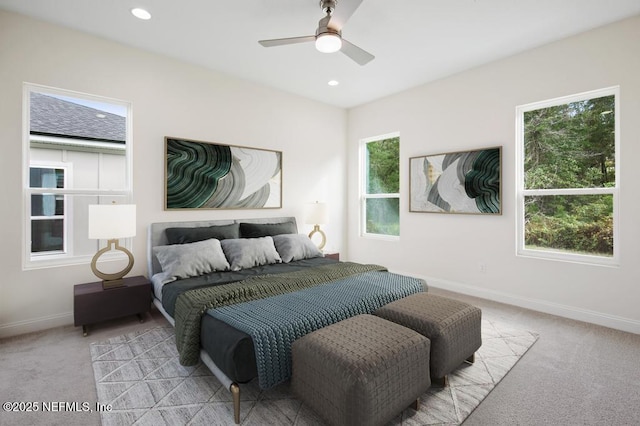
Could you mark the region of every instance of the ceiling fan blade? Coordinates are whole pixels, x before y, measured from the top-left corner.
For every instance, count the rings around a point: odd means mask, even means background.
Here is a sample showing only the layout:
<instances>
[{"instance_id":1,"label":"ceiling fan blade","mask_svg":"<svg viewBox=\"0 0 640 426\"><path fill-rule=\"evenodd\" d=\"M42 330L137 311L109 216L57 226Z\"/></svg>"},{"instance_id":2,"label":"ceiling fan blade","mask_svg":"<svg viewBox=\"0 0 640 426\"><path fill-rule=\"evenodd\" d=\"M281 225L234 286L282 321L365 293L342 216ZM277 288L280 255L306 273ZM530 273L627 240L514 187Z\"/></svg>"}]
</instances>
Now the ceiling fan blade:
<instances>
[{"instance_id":1,"label":"ceiling fan blade","mask_svg":"<svg viewBox=\"0 0 640 426\"><path fill-rule=\"evenodd\" d=\"M341 52L353 60L360 65L365 65L376 57L355 45L351 43L343 38Z\"/></svg>"},{"instance_id":2,"label":"ceiling fan blade","mask_svg":"<svg viewBox=\"0 0 640 426\"><path fill-rule=\"evenodd\" d=\"M344 25L357 9L359 7L363 0L339 0L336 5L335 9L331 15L331 18L328 25L331 28L340 31Z\"/></svg>"},{"instance_id":3,"label":"ceiling fan blade","mask_svg":"<svg viewBox=\"0 0 640 426\"><path fill-rule=\"evenodd\" d=\"M312 36L304 36L287 38L264 40L260 40L259 42L262 46L267 47L272 47L276 46L294 44L315 41L315 36L311 35Z\"/></svg>"}]
</instances>

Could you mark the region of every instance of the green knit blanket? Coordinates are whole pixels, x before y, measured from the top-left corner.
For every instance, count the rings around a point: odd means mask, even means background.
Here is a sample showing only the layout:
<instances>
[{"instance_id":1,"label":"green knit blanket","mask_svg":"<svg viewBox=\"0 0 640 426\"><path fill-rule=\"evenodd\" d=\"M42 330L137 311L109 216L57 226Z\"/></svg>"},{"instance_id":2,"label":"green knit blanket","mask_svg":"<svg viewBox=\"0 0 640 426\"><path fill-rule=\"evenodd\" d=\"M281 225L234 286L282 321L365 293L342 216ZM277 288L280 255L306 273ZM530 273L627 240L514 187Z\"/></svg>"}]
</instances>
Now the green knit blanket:
<instances>
[{"instance_id":1,"label":"green knit blanket","mask_svg":"<svg viewBox=\"0 0 640 426\"><path fill-rule=\"evenodd\" d=\"M177 300L174 314L176 343L179 354L179 360L182 365L189 366L197 364L200 356L200 336L202 316L210 309L292 292L341 279L350 276L371 271L387 271L384 267L377 265L366 265L349 262L340 262L288 273L269 275L256 276L234 283L191 290L180 295Z\"/></svg>"}]
</instances>

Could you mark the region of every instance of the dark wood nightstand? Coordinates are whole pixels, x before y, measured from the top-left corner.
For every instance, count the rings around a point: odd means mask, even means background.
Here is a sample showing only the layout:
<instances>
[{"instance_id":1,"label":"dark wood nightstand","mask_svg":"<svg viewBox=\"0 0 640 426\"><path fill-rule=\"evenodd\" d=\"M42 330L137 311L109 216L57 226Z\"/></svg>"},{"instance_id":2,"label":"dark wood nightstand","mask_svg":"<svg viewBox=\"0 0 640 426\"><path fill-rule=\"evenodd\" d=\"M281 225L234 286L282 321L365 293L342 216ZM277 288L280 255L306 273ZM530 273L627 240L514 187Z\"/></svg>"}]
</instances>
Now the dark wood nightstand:
<instances>
[{"instance_id":1,"label":"dark wood nightstand","mask_svg":"<svg viewBox=\"0 0 640 426\"><path fill-rule=\"evenodd\" d=\"M102 281L76 285L74 287L74 325L83 327L83 335L88 336L88 326L95 323L131 315L138 315L140 322L144 322L143 314L150 310L152 297L150 280L142 276L123 278L124 286L108 289L103 289Z\"/></svg>"},{"instance_id":2,"label":"dark wood nightstand","mask_svg":"<svg viewBox=\"0 0 640 426\"><path fill-rule=\"evenodd\" d=\"M333 252L329 253L324 253L324 257L332 259L339 261L340 259L340 253L338 252Z\"/></svg>"}]
</instances>

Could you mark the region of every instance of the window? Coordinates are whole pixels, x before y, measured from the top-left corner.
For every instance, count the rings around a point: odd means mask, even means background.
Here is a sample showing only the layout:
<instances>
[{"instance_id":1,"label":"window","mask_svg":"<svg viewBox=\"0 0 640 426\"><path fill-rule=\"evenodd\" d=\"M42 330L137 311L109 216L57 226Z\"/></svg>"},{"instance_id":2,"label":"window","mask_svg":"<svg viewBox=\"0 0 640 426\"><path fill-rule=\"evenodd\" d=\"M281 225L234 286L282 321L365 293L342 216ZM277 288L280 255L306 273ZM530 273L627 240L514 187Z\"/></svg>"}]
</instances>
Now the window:
<instances>
[{"instance_id":1,"label":"window","mask_svg":"<svg viewBox=\"0 0 640 426\"><path fill-rule=\"evenodd\" d=\"M398 133L364 140L361 145L362 169L362 194L361 198L362 230L363 235L370 235L385 236L393 238L400 236L399 211L400 194L399 185L399 149L400 141Z\"/></svg>"},{"instance_id":2,"label":"window","mask_svg":"<svg viewBox=\"0 0 640 426\"><path fill-rule=\"evenodd\" d=\"M518 158L518 254L530 256L604 264L616 264L618 259L617 240L618 182L619 176L618 145L619 124L618 87L517 107L519 149Z\"/></svg>"},{"instance_id":3,"label":"window","mask_svg":"<svg viewBox=\"0 0 640 426\"><path fill-rule=\"evenodd\" d=\"M32 245L31 250L33 254L41 254L64 253L65 203L65 197L60 194L37 193L31 195L31 225ZM43 166L39 167L31 166L30 171L30 188L52 188L61 189L65 187L65 168L47 167Z\"/></svg>"},{"instance_id":4,"label":"window","mask_svg":"<svg viewBox=\"0 0 640 426\"><path fill-rule=\"evenodd\" d=\"M98 241L88 239L87 217L89 204L109 203L113 202L124 203L131 199L130 165L131 155L129 108L127 103L40 86L25 84L24 93L24 166L25 210L23 262L25 269L88 262L98 249Z\"/></svg>"}]
</instances>

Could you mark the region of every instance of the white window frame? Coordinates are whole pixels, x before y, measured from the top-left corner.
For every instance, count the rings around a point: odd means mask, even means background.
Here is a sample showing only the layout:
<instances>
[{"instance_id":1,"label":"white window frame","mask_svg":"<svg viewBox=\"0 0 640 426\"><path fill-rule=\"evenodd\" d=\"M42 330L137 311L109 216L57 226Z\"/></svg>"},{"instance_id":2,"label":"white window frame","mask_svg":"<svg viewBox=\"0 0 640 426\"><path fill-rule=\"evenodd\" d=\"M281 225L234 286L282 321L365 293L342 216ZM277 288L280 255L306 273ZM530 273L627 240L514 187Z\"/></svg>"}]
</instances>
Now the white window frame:
<instances>
[{"instance_id":1,"label":"white window frame","mask_svg":"<svg viewBox=\"0 0 640 426\"><path fill-rule=\"evenodd\" d=\"M360 233L361 237L379 239L393 241L400 241L400 235L396 236L383 234L370 233L366 231L366 203L368 199L385 198L397 198L400 205L400 193L376 194L367 194L367 170L368 172L366 149L368 143L380 141L385 139L400 138L400 132L394 132L360 140L360 191ZM400 158L399 160L398 168L400 168ZM401 216L399 211L399 222Z\"/></svg>"},{"instance_id":2,"label":"white window frame","mask_svg":"<svg viewBox=\"0 0 640 426\"><path fill-rule=\"evenodd\" d=\"M23 270L37 269L76 264L88 264L95 253L79 255L73 254L73 198L77 196L84 196L97 197L104 199L115 199L123 203L130 203L133 198L132 168L133 162L132 114L130 102L24 82L23 87L23 139L22 143L23 153L22 177L23 197L22 246ZM117 105L125 107L127 111L126 127L125 166L125 187L121 190L81 189L67 188L67 182L71 182L72 173L65 177L65 188L58 189L30 188L30 167L38 167L42 164L50 165L55 163L57 168L64 168L72 172L72 166L66 163L31 161L30 148L31 144L30 125L30 92L64 96ZM31 194L65 194L65 213L64 232L65 244L63 253L36 254L31 253ZM121 240L121 244L132 250L132 238ZM116 256L111 258L121 258Z\"/></svg>"},{"instance_id":3,"label":"white window frame","mask_svg":"<svg viewBox=\"0 0 640 426\"><path fill-rule=\"evenodd\" d=\"M618 266L620 257L619 241L620 229L619 211L620 185L620 90L619 86L610 87L523 105L516 107L516 171L517 241L516 254L520 256L607 266ZM612 95L614 96L615 114L615 187L603 188L534 189L524 189L524 183L525 174L524 169L525 156L524 141L524 113L530 111ZM613 256L601 256L555 251L551 249L543 250L534 250L525 248L525 196L560 195L601 195L608 194L613 195Z\"/></svg>"},{"instance_id":4,"label":"white window frame","mask_svg":"<svg viewBox=\"0 0 640 426\"><path fill-rule=\"evenodd\" d=\"M72 203L71 198L64 195L64 215L54 217L63 219L63 248L62 252L48 252L30 253L30 255L40 260L44 260L54 258L59 258L73 251L73 235L69 231L68 224L71 219ZM64 188L68 188L68 182L72 181L72 167L71 163L34 161L30 163L29 168L64 169ZM29 200L31 199L31 195L35 195L54 194L58 192L50 188L30 188L30 193ZM34 217L30 215L30 227ZM31 205L29 201L29 214L31 214ZM42 220L48 220L46 217Z\"/></svg>"}]
</instances>

